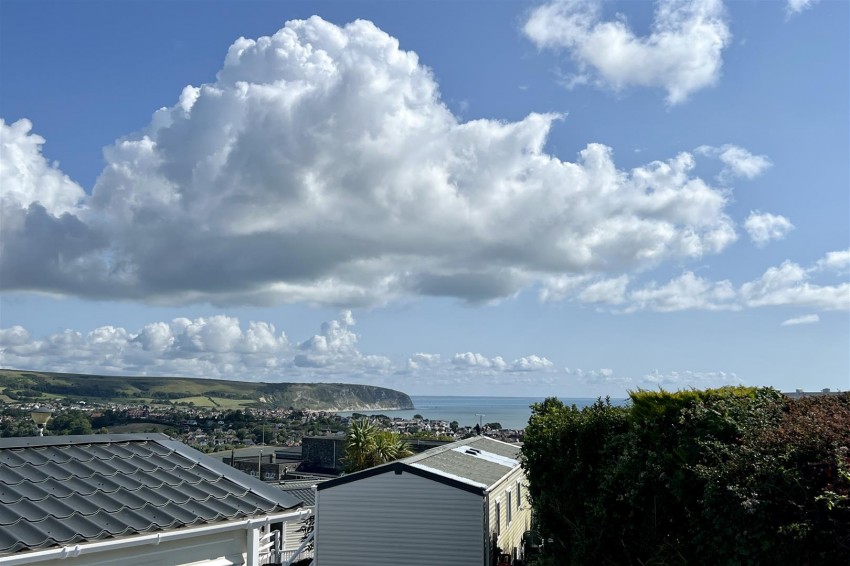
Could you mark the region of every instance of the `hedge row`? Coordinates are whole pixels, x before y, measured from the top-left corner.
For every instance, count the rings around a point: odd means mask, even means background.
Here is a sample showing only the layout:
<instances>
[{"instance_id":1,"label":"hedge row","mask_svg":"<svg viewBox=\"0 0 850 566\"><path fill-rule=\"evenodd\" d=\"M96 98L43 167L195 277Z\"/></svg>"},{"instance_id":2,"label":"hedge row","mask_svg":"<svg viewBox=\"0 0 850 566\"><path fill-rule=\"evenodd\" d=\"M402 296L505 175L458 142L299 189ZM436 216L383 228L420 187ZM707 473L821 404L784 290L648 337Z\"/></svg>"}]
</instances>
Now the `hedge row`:
<instances>
[{"instance_id":1,"label":"hedge row","mask_svg":"<svg viewBox=\"0 0 850 566\"><path fill-rule=\"evenodd\" d=\"M792 400L774 390L737 387L700 391L665 392L633 391L630 405L617 407L606 400L580 410L552 398L533 406L523 449L524 464L541 534L550 539L544 564L846 564L850 551L850 393Z\"/></svg>"}]
</instances>

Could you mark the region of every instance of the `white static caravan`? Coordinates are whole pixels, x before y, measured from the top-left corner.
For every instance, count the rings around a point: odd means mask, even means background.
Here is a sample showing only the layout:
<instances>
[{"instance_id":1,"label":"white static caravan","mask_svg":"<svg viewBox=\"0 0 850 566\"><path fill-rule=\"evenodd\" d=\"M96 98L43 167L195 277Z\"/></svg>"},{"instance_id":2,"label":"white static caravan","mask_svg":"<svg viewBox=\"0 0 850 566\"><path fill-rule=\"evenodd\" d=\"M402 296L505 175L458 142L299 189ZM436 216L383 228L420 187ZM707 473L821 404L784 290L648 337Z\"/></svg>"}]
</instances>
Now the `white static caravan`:
<instances>
[{"instance_id":1,"label":"white static caravan","mask_svg":"<svg viewBox=\"0 0 850 566\"><path fill-rule=\"evenodd\" d=\"M300 500L161 434L110 434L100 435L0 438L0 566L31 564L58 564L68 566L259 566L276 561L278 552L268 541L278 538L290 522L297 524L309 514Z\"/></svg>"},{"instance_id":2,"label":"white static caravan","mask_svg":"<svg viewBox=\"0 0 850 566\"><path fill-rule=\"evenodd\" d=\"M493 542L504 553L519 557L523 531L530 528L531 507L526 499L525 477L519 462L519 446L479 436L435 448L407 458L322 483L317 487L315 546L315 566L338 566L354 564L369 564L373 566L434 566L487 566L492 564Z\"/></svg>"}]
</instances>

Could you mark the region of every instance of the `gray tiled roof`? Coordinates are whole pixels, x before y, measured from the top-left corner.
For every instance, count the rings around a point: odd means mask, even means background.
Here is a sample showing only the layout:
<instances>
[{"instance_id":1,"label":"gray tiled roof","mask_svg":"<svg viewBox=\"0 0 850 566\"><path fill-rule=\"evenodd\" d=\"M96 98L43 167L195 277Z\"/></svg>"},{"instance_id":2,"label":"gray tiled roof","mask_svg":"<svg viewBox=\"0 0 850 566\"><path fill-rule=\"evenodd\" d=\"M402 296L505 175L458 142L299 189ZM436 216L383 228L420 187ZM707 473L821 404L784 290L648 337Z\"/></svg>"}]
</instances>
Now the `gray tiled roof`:
<instances>
[{"instance_id":1,"label":"gray tiled roof","mask_svg":"<svg viewBox=\"0 0 850 566\"><path fill-rule=\"evenodd\" d=\"M105 435L13 438L0 439L0 556L19 551L92 541L246 518L283 511L302 505L299 499L227 466L162 434Z\"/></svg>"},{"instance_id":2,"label":"gray tiled roof","mask_svg":"<svg viewBox=\"0 0 850 566\"><path fill-rule=\"evenodd\" d=\"M301 500L305 506L310 507L315 506L315 493L311 487L327 480L323 479L288 481L280 483L277 487L295 498Z\"/></svg>"},{"instance_id":3,"label":"gray tiled roof","mask_svg":"<svg viewBox=\"0 0 850 566\"><path fill-rule=\"evenodd\" d=\"M422 469L454 478L469 484L489 488L519 464L520 447L482 436L476 436L429 450L401 460L406 464Z\"/></svg>"}]
</instances>

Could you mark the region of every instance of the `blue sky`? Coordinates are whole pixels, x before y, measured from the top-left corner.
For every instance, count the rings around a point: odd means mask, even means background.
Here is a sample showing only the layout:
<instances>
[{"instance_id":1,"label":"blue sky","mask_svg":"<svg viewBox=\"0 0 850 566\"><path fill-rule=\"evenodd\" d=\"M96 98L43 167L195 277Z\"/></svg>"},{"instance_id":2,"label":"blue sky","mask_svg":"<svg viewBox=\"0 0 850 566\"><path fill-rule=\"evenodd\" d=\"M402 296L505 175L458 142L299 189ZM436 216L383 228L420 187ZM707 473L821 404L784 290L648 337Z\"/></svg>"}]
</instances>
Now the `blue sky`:
<instances>
[{"instance_id":1,"label":"blue sky","mask_svg":"<svg viewBox=\"0 0 850 566\"><path fill-rule=\"evenodd\" d=\"M622 396L627 389L703 387L742 383L784 389L850 389L850 26L850 4L835 1L481 2L28 2L0 1L0 187L3 201L0 248L0 366L50 371L195 376L282 381L351 381L389 386L416 394Z\"/></svg>"}]
</instances>

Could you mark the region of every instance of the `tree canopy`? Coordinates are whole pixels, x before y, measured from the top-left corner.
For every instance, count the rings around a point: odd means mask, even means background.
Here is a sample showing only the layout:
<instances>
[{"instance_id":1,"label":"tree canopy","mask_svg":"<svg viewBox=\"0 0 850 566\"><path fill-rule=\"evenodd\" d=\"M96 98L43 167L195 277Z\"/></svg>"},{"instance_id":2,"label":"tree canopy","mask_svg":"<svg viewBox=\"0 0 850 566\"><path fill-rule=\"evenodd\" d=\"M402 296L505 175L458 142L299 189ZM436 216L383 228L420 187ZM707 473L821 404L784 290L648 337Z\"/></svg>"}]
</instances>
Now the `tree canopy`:
<instances>
[{"instance_id":1,"label":"tree canopy","mask_svg":"<svg viewBox=\"0 0 850 566\"><path fill-rule=\"evenodd\" d=\"M523 448L523 464L529 480L529 490L544 539L552 539L546 553L551 564L631 564L742 563L841 564L850 551L850 394L791 400L775 390L738 387L676 393L639 391L631 393L629 406L614 406L606 399L580 410L553 397L533 406Z\"/></svg>"},{"instance_id":2,"label":"tree canopy","mask_svg":"<svg viewBox=\"0 0 850 566\"><path fill-rule=\"evenodd\" d=\"M90 416L86 413L80 410L72 409L56 414L49 422L47 427L51 434L56 435L83 435L92 434L92 426Z\"/></svg>"}]
</instances>

